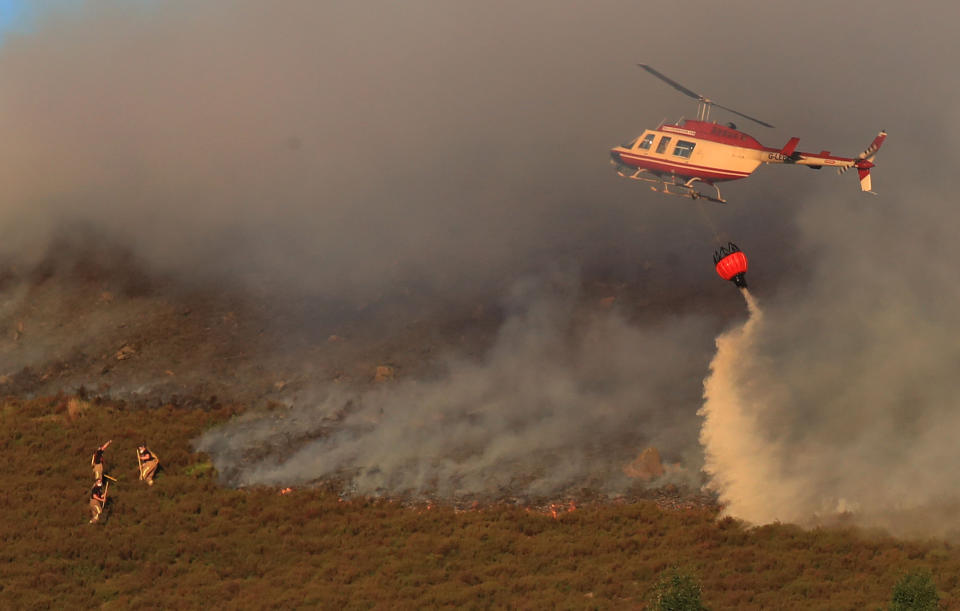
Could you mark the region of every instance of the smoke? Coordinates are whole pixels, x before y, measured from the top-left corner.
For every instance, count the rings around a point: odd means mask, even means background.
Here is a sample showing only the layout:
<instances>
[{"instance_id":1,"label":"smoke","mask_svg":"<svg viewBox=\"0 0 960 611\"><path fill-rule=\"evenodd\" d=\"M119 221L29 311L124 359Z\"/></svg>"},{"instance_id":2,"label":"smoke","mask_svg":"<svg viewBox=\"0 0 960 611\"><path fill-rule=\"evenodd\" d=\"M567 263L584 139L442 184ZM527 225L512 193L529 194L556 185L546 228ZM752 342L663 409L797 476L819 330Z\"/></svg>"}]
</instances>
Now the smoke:
<instances>
[{"instance_id":1,"label":"smoke","mask_svg":"<svg viewBox=\"0 0 960 611\"><path fill-rule=\"evenodd\" d=\"M91 0L81 8L40 13L30 31L8 34L0 48L0 131L5 137L0 152L0 222L3 254L37 258L63 224L83 223L132 248L153 267L185 277L211 278L298 299L317 295L359 303L408 288L449 293L497 283L519 266L522 273L558 257L581 262L605 256L601 244L621 244L632 263L664 243L629 231L627 191L612 176L604 152L636 127L607 119L599 125L624 70L576 47L575 8L545 11L506 3L453 5L425 0L402 6L383 1L340 5L291 0L280 10L257 0L194 2L183 0L138 3ZM649 217L681 218L680 211L663 208Z\"/></svg>"},{"instance_id":2,"label":"smoke","mask_svg":"<svg viewBox=\"0 0 960 611\"><path fill-rule=\"evenodd\" d=\"M585 488L608 493L622 492L632 485L621 469L647 445L656 445L670 462L687 462L688 471L674 476L697 482L698 462L688 451L695 446L696 419L688 407L696 403L695 385L708 357L709 345L698 346L708 321L685 316L648 329L630 325L617 312L583 313L576 306L575 284L566 278L558 284L532 280L516 285L504 305L509 313L492 348L479 360L449 355L444 372L433 379L400 381L355 395L327 388L324 398L287 410L249 417L208 432L197 442L197 449L210 454L227 481L241 485L301 483L340 477L359 493L490 497L552 495Z\"/></svg>"}]
</instances>

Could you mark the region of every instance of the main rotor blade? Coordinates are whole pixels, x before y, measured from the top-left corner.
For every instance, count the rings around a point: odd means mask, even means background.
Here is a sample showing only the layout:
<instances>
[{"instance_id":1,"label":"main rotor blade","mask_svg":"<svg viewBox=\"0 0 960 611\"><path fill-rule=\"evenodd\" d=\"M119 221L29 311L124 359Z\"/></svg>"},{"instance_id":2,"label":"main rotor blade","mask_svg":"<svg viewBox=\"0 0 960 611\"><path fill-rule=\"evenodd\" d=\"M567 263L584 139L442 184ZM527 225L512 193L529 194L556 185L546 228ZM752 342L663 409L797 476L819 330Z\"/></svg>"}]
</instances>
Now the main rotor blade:
<instances>
[{"instance_id":1,"label":"main rotor blade","mask_svg":"<svg viewBox=\"0 0 960 611\"><path fill-rule=\"evenodd\" d=\"M774 126L763 121L727 107L716 103L674 81L650 66L645 64L637 64L637 65L656 77L662 80L684 94L706 104L713 105L769 128L773 128Z\"/></svg>"},{"instance_id":2,"label":"main rotor blade","mask_svg":"<svg viewBox=\"0 0 960 611\"><path fill-rule=\"evenodd\" d=\"M648 65L642 64L636 64L656 77L671 85L671 86L688 96L701 101L705 100L704 97L688 89L675 81L674 81Z\"/></svg>"},{"instance_id":3,"label":"main rotor blade","mask_svg":"<svg viewBox=\"0 0 960 611\"><path fill-rule=\"evenodd\" d=\"M723 109L750 120L761 125L769 128L773 128L774 126L758 119L745 114L725 106L711 102L713 105Z\"/></svg>"}]
</instances>

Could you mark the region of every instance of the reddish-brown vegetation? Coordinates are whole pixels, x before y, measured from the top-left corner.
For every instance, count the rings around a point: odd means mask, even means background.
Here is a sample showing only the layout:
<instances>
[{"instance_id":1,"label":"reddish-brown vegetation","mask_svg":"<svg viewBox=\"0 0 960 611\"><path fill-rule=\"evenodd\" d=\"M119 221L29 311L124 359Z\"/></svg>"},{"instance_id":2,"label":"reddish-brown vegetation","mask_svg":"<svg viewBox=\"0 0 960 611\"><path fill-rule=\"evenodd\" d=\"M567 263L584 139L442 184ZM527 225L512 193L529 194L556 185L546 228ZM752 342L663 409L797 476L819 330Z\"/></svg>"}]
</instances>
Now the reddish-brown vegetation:
<instances>
[{"instance_id":1,"label":"reddish-brown vegetation","mask_svg":"<svg viewBox=\"0 0 960 611\"><path fill-rule=\"evenodd\" d=\"M78 398L54 397L27 401L8 399L0 405L3 483L0 564L0 605L4 608L133 608L196 608L213 604L247 608L321 607L325 608L392 607L640 608L663 572L678 566L699 576L705 604L714 609L753 608L879 608L889 602L892 586L907 569L929 569L948 609L960 607L960 551L943 542L910 542L848 528L806 530L782 523L752 529L707 507L668 511L651 502L565 506L555 514L506 505L464 511L443 505L412 507L385 500L345 499L318 489L297 489L282 495L275 489L232 490L220 487L205 456L191 452L189 441L207 426L229 418L236 410L228 406L207 410L167 407L151 409L111 402L84 404ZM89 454L108 437L115 440L106 453L107 471L116 478L104 524L88 525ZM163 459L162 469L152 489L137 481L134 447L145 440Z\"/></svg>"}]
</instances>

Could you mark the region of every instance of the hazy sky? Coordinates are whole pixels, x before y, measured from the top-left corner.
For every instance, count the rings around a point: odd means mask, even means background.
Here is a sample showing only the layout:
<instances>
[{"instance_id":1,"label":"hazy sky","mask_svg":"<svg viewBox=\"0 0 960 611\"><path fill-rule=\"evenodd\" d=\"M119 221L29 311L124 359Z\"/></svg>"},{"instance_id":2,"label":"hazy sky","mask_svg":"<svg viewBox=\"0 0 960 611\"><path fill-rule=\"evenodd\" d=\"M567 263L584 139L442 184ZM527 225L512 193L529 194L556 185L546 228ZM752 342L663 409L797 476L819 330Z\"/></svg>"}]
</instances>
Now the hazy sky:
<instances>
[{"instance_id":1,"label":"hazy sky","mask_svg":"<svg viewBox=\"0 0 960 611\"><path fill-rule=\"evenodd\" d=\"M24 15L28 3L22 0L0 0L0 35L2 35L2 31L11 28L16 27L23 23Z\"/></svg>"}]
</instances>

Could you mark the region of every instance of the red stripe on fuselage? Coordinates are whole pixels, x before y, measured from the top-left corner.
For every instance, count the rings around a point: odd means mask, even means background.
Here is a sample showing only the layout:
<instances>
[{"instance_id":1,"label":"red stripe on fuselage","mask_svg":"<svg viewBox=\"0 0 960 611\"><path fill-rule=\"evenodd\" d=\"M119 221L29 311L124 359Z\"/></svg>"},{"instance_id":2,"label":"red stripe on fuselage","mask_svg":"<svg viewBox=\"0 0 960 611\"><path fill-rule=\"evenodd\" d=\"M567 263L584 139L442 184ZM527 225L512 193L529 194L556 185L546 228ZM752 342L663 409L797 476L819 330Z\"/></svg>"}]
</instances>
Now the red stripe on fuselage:
<instances>
[{"instance_id":1,"label":"red stripe on fuselage","mask_svg":"<svg viewBox=\"0 0 960 611\"><path fill-rule=\"evenodd\" d=\"M680 164L657 158L618 151L622 161L628 165L658 173L669 173L684 177L697 178L712 181L723 181L740 179L748 176L752 173L735 171L693 164Z\"/></svg>"}]
</instances>

